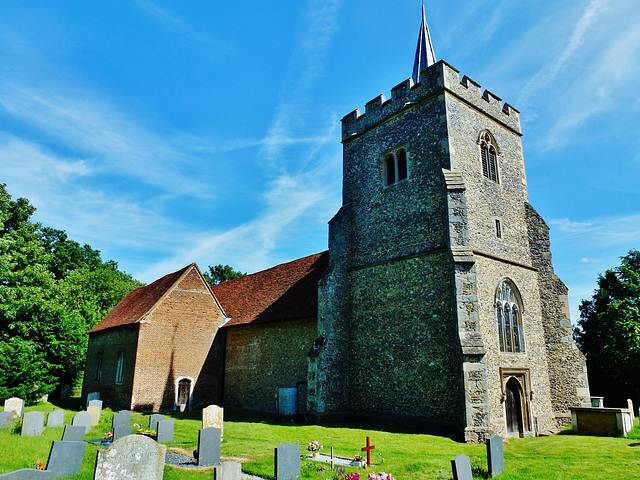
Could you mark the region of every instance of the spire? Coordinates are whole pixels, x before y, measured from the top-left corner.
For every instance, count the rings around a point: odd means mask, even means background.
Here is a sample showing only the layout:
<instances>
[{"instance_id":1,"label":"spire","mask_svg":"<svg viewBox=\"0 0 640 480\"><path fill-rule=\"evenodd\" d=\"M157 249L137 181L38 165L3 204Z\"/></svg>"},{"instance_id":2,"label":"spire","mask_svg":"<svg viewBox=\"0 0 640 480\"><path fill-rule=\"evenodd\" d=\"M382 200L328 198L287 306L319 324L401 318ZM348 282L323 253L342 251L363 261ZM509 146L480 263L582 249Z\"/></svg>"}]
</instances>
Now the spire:
<instances>
[{"instance_id":1,"label":"spire","mask_svg":"<svg viewBox=\"0 0 640 480\"><path fill-rule=\"evenodd\" d=\"M416 52L412 77L414 82L417 83L420 81L420 75L421 71L435 63L435 56L426 19L424 3L422 5L422 18Z\"/></svg>"}]
</instances>

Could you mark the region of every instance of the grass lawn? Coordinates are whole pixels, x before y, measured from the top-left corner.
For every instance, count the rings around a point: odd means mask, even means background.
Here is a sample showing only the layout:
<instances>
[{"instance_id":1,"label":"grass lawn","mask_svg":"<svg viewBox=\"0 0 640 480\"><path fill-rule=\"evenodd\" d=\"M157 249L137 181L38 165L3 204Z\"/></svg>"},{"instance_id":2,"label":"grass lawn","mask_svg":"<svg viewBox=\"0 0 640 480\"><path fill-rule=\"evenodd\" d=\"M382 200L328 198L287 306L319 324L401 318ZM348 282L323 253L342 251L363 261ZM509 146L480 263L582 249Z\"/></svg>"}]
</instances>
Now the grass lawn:
<instances>
[{"instance_id":1,"label":"grass lawn","mask_svg":"<svg viewBox=\"0 0 640 480\"><path fill-rule=\"evenodd\" d=\"M265 477L273 478L273 448L285 442L299 443L304 449L310 441L316 440L325 446L323 453L328 453L333 446L336 455L350 457L360 452L368 435L376 448L372 452L373 468L357 471L365 478L364 472L386 472L392 474L398 480L451 478L450 460L456 455L465 454L471 457L475 478L487 478L485 445L462 444L446 438L410 433L398 433L377 429L351 428L283 423L266 423L231 418L225 420L222 456L243 462L243 471ZM500 479L623 479L640 478L640 429L636 420L636 427L627 438L589 437L565 433L550 437L512 439L504 446L506 471ZM61 439L63 428L45 429L41 437L23 437L9 429L0 429L0 474L46 462L52 441ZM185 453L193 451L197 446L197 436L201 423L200 411L164 415L175 420L174 442L167 444L169 448L182 449ZM165 466L165 480L213 478L213 468L196 471ZM303 460L302 479L322 480L334 478L328 469L318 471L324 464ZM74 479L92 479L98 446L88 444L81 471ZM110 431L112 411L105 408L99 425L92 428L84 439L101 438L104 433ZM148 415L133 412L132 423L148 426ZM25 410L52 411L55 407L49 403L43 403ZM75 410L65 410L65 424L71 423Z\"/></svg>"}]
</instances>

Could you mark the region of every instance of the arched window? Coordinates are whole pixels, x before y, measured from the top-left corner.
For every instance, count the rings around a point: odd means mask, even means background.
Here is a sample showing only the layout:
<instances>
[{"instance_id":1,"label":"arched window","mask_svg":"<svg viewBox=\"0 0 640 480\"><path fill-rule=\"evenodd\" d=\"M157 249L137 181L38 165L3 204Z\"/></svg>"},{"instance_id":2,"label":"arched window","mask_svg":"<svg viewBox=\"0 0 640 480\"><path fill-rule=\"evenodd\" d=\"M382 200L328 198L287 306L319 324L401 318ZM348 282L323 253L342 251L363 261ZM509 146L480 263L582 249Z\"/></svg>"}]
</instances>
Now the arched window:
<instances>
[{"instance_id":1,"label":"arched window","mask_svg":"<svg viewBox=\"0 0 640 480\"><path fill-rule=\"evenodd\" d=\"M407 155L405 148L400 148L384 155L384 165L385 173L384 171L385 185L389 186L403 180L407 179L408 175Z\"/></svg>"},{"instance_id":2,"label":"arched window","mask_svg":"<svg viewBox=\"0 0 640 480\"><path fill-rule=\"evenodd\" d=\"M480 135L478 141L480 147L482 166L482 172L485 177L495 182L498 182L497 157L497 153L498 151L496 143L493 137L489 131L485 130Z\"/></svg>"},{"instance_id":3,"label":"arched window","mask_svg":"<svg viewBox=\"0 0 640 480\"><path fill-rule=\"evenodd\" d=\"M497 289L495 303L500 351L505 352L509 352L520 353L525 351L521 314L522 309L514 287L508 281L502 281Z\"/></svg>"}]
</instances>

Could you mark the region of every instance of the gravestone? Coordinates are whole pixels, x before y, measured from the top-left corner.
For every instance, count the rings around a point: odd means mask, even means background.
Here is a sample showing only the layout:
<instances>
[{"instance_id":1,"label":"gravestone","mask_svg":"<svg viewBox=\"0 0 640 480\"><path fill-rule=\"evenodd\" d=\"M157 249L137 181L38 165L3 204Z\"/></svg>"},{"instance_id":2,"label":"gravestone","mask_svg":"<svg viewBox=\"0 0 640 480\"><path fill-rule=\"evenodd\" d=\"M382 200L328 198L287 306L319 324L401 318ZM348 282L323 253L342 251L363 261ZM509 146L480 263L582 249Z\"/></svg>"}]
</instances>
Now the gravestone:
<instances>
[{"instance_id":1,"label":"gravestone","mask_svg":"<svg viewBox=\"0 0 640 480\"><path fill-rule=\"evenodd\" d=\"M54 478L53 473L45 470L42 470L25 468L17 470L0 475L0 480L50 480Z\"/></svg>"},{"instance_id":2,"label":"gravestone","mask_svg":"<svg viewBox=\"0 0 640 480\"><path fill-rule=\"evenodd\" d=\"M99 422L101 414L101 409L96 405L91 405L87 407L87 411L91 417L91 426L96 426L100 423Z\"/></svg>"},{"instance_id":3,"label":"gravestone","mask_svg":"<svg viewBox=\"0 0 640 480\"><path fill-rule=\"evenodd\" d=\"M213 427L209 427L199 430L198 437L198 466L208 466L220 464L221 430Z\"/></svg>"},{"instance_id":4,"label":"gravestone","mask_svg":"<svg viewBox=\"0 0 640 480\"><path fill-rule=\"evenodd\" d=\"M203 429L211 427L219 429L221 432L221 439L223 439L223 417L224 409L216 405L210 405L202 410L202 425Z\"/></svg>"},{"instance_id":5,"label":"gravestone","mask_svg":"<svg viewBox=\"0 0 640 480\"><path fill-rule=\"evenodd\" d=\"M458 455L451 460L453 475L453 480L473 480L470 461L469 457L465 455Z\"/></svg>"},{"instance_id":6,"label":"gravestone","mask_svg":"<svg viewBox=\"0 0 640 480\"><path fill-rule=\"evenodd\" d=\"M100 410L102 410L103 402L102 400L98 399L93 399L89 401L87 406L98 406Z\"/></svg>"},{"instance_id":7,"label":"gravestone","mask_svg":"<svg viewBox=\"0 0 640 480\"><path fill-rule=\"evenodd\" d=\"M4 405L4 411L8 411L13 412L15 418L22 417L24 410L25 403L24 400L16 397L12 397L5 400Z\"/></svg>"},{"instance_id":8,"label":"gravestone","mask_svg":"<svg viewBox=\"0 0 640 480\"><path fill-rule=\"evenodd\" d=\"M53 478L58 478L72 476L79 473L82 463L86 447L86 442L82 441L53 441L48 460L46 470L50 471L54 474Z\"/></svg>"},{"instance_id":9,"label":"gravestone","mask_svg":"<svg viewBox=\"0 0 640 480\"><path fill-rule=\"evenodd\" d=\"M62 440L65 441L83 441L84 437L87 432L84 425L65 425Z\"/></svg>"},{"instance_id":10,"label":"gravestone","mask_svg":"<svg viewBox=\"0 0 640 480\"><path fill-rule=\"evenodd\" d=\"M61 387L60 398L62 399L69 398L71 395L71 386L69 385L65 385Z\"/></svg>"},{"instance_id":11,"label":"gravestone","mask_svg":"<svg viewBox=\"0 0 640 480\"><path fill-rule=\"evenodd\" d=\"M85 427L85 434L89 432L91 428L92 424L92 418L90 413L86 411L81 411L76 414L73 419L72 425L81 425Z\"/></svg>"},{"instance_id":12,"label":"gravestone","mask_svg":"<svg viewBox=\"0 0 640 480\"><path fill-rule=\"evenodd\" d=\"M157 443L170 442L174 441L174 420L161 420L157 425Z\"/></svg>"},{"instance_id":13,"label":"gravestone","mask_svg":"<svg viewBox=\"0 0 640 480\"><path fill-rule=\"evenodd\" d=\"M239 462L229 461L222 461L215 469L215 480L241 480L242 476L241 465Z\"/></svg>"},{"instance_id":14,"label":"gravestone","mask_svg":"<svg viewBox=\"0 0 640 480\"><path fill-rule=\"evenodd\" d=\"M36 411L31 411L25 413L23 417L21 433L22 436L38 436L42 434L44 426L44 412Z\"/></svg>"},{"instance_id":15,"label":"gravestone","mask_svg":"<svg viewBox=\"0 0 640 480\"><path fill-rule=\"evenodd\" d=\"M0 428L7 428L12 426L13 424L14 416L13 412L9 411L3 411L1 412L0 413Z\"/></svg>"},{"instance_id":16,"label":"gravestone","mask_svg":"<svg viewBox=\"0 0 640 480\"><path fill-rule=\"evenodd\" d=\"M94 480L161 480L163 475L166 451L166 447L145 436L137 435L130 435L113 442L107 449L98 451L94 477Z\"/></svg>"},{"instance_id":17,"label":"gravestone","mask_svg":"<svg viewBox=\"0 0 640 480\"><path fill-rule=\"evenodd\" d=\"M131 420L131 411L127 410L121 410L114 415L112 421L112 430L118 425L129 425Z\"/></svg>"},{"instance_id":18,"label":"gravestone","mask_svg":"<svg viewBox=\"0 0 640 480\"><path fill-rule=\"evenodd\" d=\"M125 436L131 435L132 431L132 426L127 424L119 424L121 425L116 425L114 429L113 430L113 441L115 441Z\"/></svg>"},{"instance_id":19,"label":"gravestone","mask_svg":"<svg viewBox=\"0 0 640 480\"><path fill-rule=\"evenodd\" d=\"M87 396L87 407L91 401L100 399L100 393L98 392L89 392Z\"/></svg>"},{"instance_id":20,"label":"gravestone","mask_svg":"<svg viewBox=\"0 0 640 480\"><path fill-rule=\"evenodd\" d=\"M276 480L297 480L300 475L300 445L291 443L286 443L275 448L275 459L274 463Z\"/></svg>"},{"instance_id":21,"label":"gravestone","mask_svg":"<svg viewBox=\"0 0 640 480\"><path fill-rule=\"evenodd\" d=\"M60 427L64 425L64 410L58 409L60 410L55 410L49 413L47 417L47 428L51 428Z\"/></svg>"},{"instance_id":22,"label":"gravestone","mask_svg":"<svg viewBox=\"0 0 640 480\"><path fill-rule=\"evenodd\" d=\"M149 430L156 431L157 431L157 424L164 419L164 416L160 414L153 414L150 416L149 425Z\"/></svg>"},{"instance_id":23,"label":"gravestone","mask_svg":"<svg viewBox=\"0 0 640 480\"><path fill-rule=\"evenodd\" d=\"M497 435L491 435L486 443L488 470L490 476L495 477L504 472L504 464L503 439Z\"/></svg>"}]
</instances>

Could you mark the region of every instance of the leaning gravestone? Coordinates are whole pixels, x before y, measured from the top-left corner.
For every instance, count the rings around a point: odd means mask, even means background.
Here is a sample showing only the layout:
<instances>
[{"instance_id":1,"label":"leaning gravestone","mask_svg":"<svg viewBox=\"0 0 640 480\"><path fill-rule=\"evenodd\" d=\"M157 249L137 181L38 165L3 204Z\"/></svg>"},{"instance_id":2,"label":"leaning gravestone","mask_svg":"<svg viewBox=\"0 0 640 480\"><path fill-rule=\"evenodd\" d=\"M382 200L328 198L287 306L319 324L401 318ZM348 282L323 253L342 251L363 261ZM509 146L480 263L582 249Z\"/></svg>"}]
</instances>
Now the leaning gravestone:
<instances>
[{"instance_id":1,"label":"leaning gravestone","mask_svg":"<svg viewBox=\"0 0 640 480\"><path fill-rule=\"evenodd\" d=\"M174 420L163 420L157 423L157 443L170 442L174 441Z\"/></svg>"},{"instance_id":2,"label":"leaning gravestone","mask_svg":"<svg viewBox=\"0 0 640 480\"><path fill-rule=\"evenodd\" d=\"M25 469L21 469L0 475L0 480L52 480L54 477L53 473L46 470L31 469L27 468Z\"/></svg>"},{"instance_id":3,"label":"leaning gravestone","mask_svg":"<svg viewBox=\"0 0 640 480\"><path fill-rule=\"evenodd\" d=\"M75 475L79 473L82 463L86 447L86 442L82 441L53 441L48 460L46 470L53 472L53 478L67 477Z\"/></svg>"},{"instance_id":4,"label":"leaning gravestone","mask_svg":"<svg viewBox=\"0 0 640 480\"><path fill-rule=\"evenodd\" d=\"M100 393L98 392L89 392L87 396L87 406L89 405L91 401L100 399Z\"/></svg>"},{"instance_id":5,"label":"leaning gravestone","mask_svg":"<svg viewBox=\"0 0 640 480\"><path fill-rule=\"evenodd\" d=\"M13 424L14 416L13 412L7 411L3 411L1 412L0 413L0 428L7 428L12 426Z\"/></svg>"},{"instance_id":6,"label":"leaning gravestone","mask_svg":"<svg viewBox=\"0 0 640 480\"><path fill-rule=\"evenodd\" d=\"M97 426L99 423L100 418L101 414L101 409L96 405L91 405L87 407L87 412L90 414L91 418L91 426Z\"/></svg>"},{"instance_id":7,"label":"leaning gravestone","mask_svg":"<svg viewBox=\"0 0 640 480\"><path fill-rule=\"evenodd\" d=\"M239 462L231 461L222 461L219 465L215 467L215 480L241 480L242 476L241 465Z\"/></svg>"},{"instance_id":8,"label":"leaning gravestone","mask_svg":"<svg viewBox=\"0 0 640 480\"><path fill-rule=\"evenodd\" d=\"M24 410L25 403L24 400L16 397L12 397L5 400L4 405L4 411L9 411L13 412L15 418L22 417Z\"/></svg>"},{"instance_id":9,"label":"leaning gravestone","mask_svg":"<svg viewBox=\"0 0 640 480\"><path fill-rule=\"evenodd\" d=\"M275 474L276 480L297 480L300 475L300 445L291 443L286 443L275 448Z\"/></svg>"},{"instance_id":10,"label":"leaning gravestone","mask_svg":"<svg viewBox=\"0 0 640 480\"><path fill-rule=\"evenodd\" d=\"M488 472L491 477L496 477L504 472L504 464L503 439L497 435L491 435L486 443L487 453Z\"/></svg>"},{"instance_id":11,"label":"leaning gravestone","mask_svg":"<svg viewBox=\"0 0 640 480\"><path fill-rule=\"evenodd\" d=\"M224 409L216 405L210 405L202 410L202 428L206 428L211 427L220 429L221 433L221 439L223 439L223 417Z\"/></svg>"},{"instance_id":12,"label":"leaning gravestone","mask_svg":"<svg viewBox=\"0 0 640 480\"><path fill-rule=\"evenodd\" d=\"M199 430L198 437L198 466L208 466L220 464L221 430L213 427L209 427Z\"/></svg>"},{"instance_id":13,"label":"leaning gravestone","mask_svg":"<svg viewBox=\"0 0 640 480\"><path fill-rule=\"evenodd\" d=\"M107 449L98 451L94 477L94 480L161 480L163 475L166 451L166 447L145 436L137 435L130 435L116 441Z\"/></svg>"},{"instance_id":14,"label":"leaning gravestone","mask_svg":"<svg viewBox=\"0 0 640 480\"><path fill-rule=\"evenodd\" d=\"M60 427L64 425L64 410L59 409L53 411L48 414L47 419L47 428L51 428Z\"/></svg>"},{"instance_id":15,"label":"leaning gravestone","mask_svg":"<svg viewBox=\"0 0 640 480\"><path fill-rule=\"evenodd\" d=\"M92 424L92 418L90 413L86 411L81 411L76 414L73 419L72 425L81 425L85 427L85 434L89 432L91 428Z\"/></svg>"},{"instance_id":16,"label":"leaning gravestone","mask_svg":"<svg viewBox=\"0 0 640 480\"><path fill-rule=\"evenodd\" d=\"M121 425L116 425L114 429L113 430L113 441L119 440L118 439L132 434L132 427L131 425L119 424Z\"/></svg>"},{"instance_id":17,"label":"leaning gravestone","mask_svg":"<svg viewBox=\"0 0 640 480\"><path fill-rule=\"evenodd\" d=\"M85 425L65 425L62 440L65 441L83 441L85 434L87 433Z\"/></svg>"},{"instance_id":18,"label":"leaning gravestone","mask_svg":"<svg viewBox=\"0 0 640 480\"><path fill-rule=\"evenodd\" d=\"M469 457L465 455L458 455L451 460L453 475L453 480L473 480L470 461Z\"/></svg>"},{"instance_id":19,"label":"leaning gravestone","mask_svg":"<svg viewBox=\"0 0 640 480\"><path fill-rule=\"evenodd\" d=\"M150 416L149 425L149 430L156 431L157 431L157 424L164 419L164 416L160 414L153 414Z\"/></svg>"},{"instance_id":20,"label":"leaning gravestone","mask_svg":"<svg viewBox=\"0 0 640 480\"><path fill-rule=\"evenodd\" d=\"M131 420L131 411L127 410L121 410L114 415L112 421L112 427L115 431L116 426L121 425L129 425Z\"/></svg>"},{"instance_id":21,"label":"leaning gravestone","mask_svg":"<svg viewBox=\"0 0 640 480\"><path fill-rule=\"evenodd\" d=\"M25 413L23 417L21 433L22 436L38 436L42 434L44 426L44 412L36 411L31 411Z\"/></svg>"}]
</instances>

